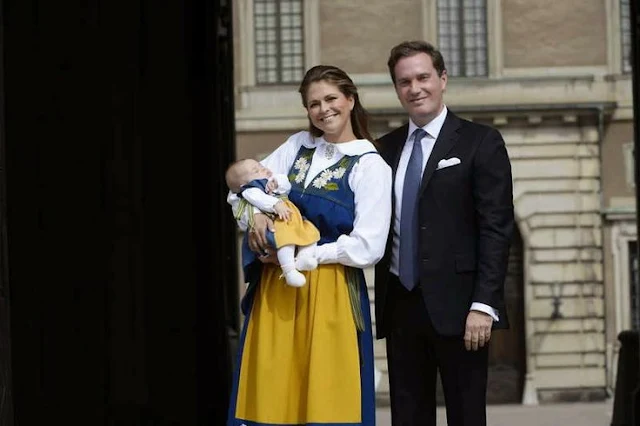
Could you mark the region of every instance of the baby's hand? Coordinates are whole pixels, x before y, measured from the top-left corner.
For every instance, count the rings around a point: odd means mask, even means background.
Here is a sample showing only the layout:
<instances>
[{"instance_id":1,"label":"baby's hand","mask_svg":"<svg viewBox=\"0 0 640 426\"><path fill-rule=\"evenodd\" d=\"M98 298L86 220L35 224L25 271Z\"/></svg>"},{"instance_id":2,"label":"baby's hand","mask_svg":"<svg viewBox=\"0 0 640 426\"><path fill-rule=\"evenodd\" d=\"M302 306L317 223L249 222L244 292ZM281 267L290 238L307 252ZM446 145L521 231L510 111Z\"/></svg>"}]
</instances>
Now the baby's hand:
<instances>
[{"instance_id":1,"label":"baby's hand","mask_svg":"<svg viewBox=\"0 0 640 426\"><path fill-rule=\"evenodd\" d=\"M278 187L278 185L277 180L273 179L267 182L266 188L268 193L270 194L274 192Z\"/></svg>"},{"instance_id":2,"label":"baby's hand","mask_svg":"<svg viewBox=\"0 0 640 426\"><path fill-rule=\"evenodd\" d=\"M283 220L287 222L290 220L291 214L292 213L289 207L282 201L278 201L274 206L274 210L280 219Z\"/></svg>"}]
</instances>

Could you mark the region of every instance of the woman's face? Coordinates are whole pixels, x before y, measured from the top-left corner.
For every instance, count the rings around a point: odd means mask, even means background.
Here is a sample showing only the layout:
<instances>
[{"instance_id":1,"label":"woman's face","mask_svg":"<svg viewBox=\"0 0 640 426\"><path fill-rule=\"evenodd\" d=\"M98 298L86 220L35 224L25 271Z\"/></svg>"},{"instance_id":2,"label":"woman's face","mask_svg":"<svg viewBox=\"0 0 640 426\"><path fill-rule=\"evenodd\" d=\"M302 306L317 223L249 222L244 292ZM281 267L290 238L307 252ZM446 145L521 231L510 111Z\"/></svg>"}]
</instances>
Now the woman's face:
<instances>
[{"instance_id":1,"label":"woman's face","mask_svg":"<svg viewBox=\"0 0 640 426\"><path fill-rule=\"evenodd\" d=\"M353 140L354 138L350 117L355 102L353 97L347 97L341 92L337 86L325 81L319 81L310 84L307 93L307 112L312 124L324 133L324 138L330 142L343 142Z\"/></svg>"}]
</instances>

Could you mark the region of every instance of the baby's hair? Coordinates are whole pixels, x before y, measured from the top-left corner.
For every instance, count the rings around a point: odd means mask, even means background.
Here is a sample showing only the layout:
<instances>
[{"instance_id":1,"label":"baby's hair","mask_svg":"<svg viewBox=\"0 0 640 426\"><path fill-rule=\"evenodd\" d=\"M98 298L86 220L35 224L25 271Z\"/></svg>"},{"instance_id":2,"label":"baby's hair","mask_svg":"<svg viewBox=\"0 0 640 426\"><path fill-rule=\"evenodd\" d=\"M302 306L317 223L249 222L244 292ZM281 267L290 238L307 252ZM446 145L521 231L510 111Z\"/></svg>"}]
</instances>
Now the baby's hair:
<instances>
[{"instance_id":1,"label":"baby's hair","mask_svg":"<svg viewBox=\"0 0 640 426\"><path fill-rule=\"evenodd\" d=\"M237 166L246 161L251 160L251 158L243 158L234 161L228 166L226 170L228 171L236 166Z\"/></svg>"},{"instance_id":2,"label":"baby's hair","mask_svg":"<svg viewBox=\"0 0 640 426\"><path fill-rule=\"evenodd\" d=\"M248 158L244 158L235 161L230 164L227 168L225 172L225 180L228 187L232 192L237 193L240 189L240 184L238 181L239 177L237 168L243 163L252 159Z\"/></svg>"}]
</instances>

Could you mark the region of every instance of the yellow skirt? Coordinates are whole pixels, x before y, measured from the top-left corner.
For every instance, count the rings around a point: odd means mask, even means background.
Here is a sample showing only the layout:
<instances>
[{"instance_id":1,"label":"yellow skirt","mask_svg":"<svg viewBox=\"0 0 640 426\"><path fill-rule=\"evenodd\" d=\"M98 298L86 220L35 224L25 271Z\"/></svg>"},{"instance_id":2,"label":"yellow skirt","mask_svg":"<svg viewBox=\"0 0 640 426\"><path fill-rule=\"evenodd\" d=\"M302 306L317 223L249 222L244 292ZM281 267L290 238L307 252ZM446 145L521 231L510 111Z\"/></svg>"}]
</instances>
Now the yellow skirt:
<instances>
[{"instance_id":1,"label":"yellow skirt","mask_svg":"<svg viewBox=\"0 0 640 426\"><path fill-rule=\"evenodd\" d=\"M336 264L321 265L315 270L306 273L307 284L300 288L289 287L279 277L281 272L276 265L265 265L249 316L242 351L237 393L235 418L263 424L352 423L361 423L361 389L358 339L349 298L344 266Z\"/></svg>"},{"instance_id":2,"label":"yellow skirt","mask_svg":"<svg viewBox=\"0 0 640 426\"><path fill-rule=\"evenodd\" d=\"M292 202L287 199L282 199L292 212L291 218L288 222L278 219L274 221L275 232L274 237L277 248L287 245L306 246L319 241L320 237L318 229L309 221L303 219L298 208Z\"/></svg>"}]
</instances>

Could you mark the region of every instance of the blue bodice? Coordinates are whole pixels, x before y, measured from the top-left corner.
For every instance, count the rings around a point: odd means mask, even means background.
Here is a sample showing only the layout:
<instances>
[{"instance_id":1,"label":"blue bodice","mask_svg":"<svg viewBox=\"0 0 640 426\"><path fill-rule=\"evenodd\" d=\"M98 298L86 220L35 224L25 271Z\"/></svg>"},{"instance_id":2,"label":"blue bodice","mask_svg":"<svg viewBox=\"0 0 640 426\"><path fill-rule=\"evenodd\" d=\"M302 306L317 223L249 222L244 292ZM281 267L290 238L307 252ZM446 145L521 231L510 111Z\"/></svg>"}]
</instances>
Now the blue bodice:
<instances>
[{"instance_id":1,"label":"blue bodice","mask_svg":"<svg viewBox=\"0 0 640 426\"><path fill-rule=\"evenodd\" d=\"M319 245L336 241L340 235L348 234L352 231L355 215L354 195L348 183L349 175L360 156L345 156L335 164L325 169L314 178L305 189L304 184L315 149L302 146L298 152L296 159L288 174L292 186L289 198L299 209L303 217L310 221L319 229L321 237Z\"/></svg>"}]
</instances>

